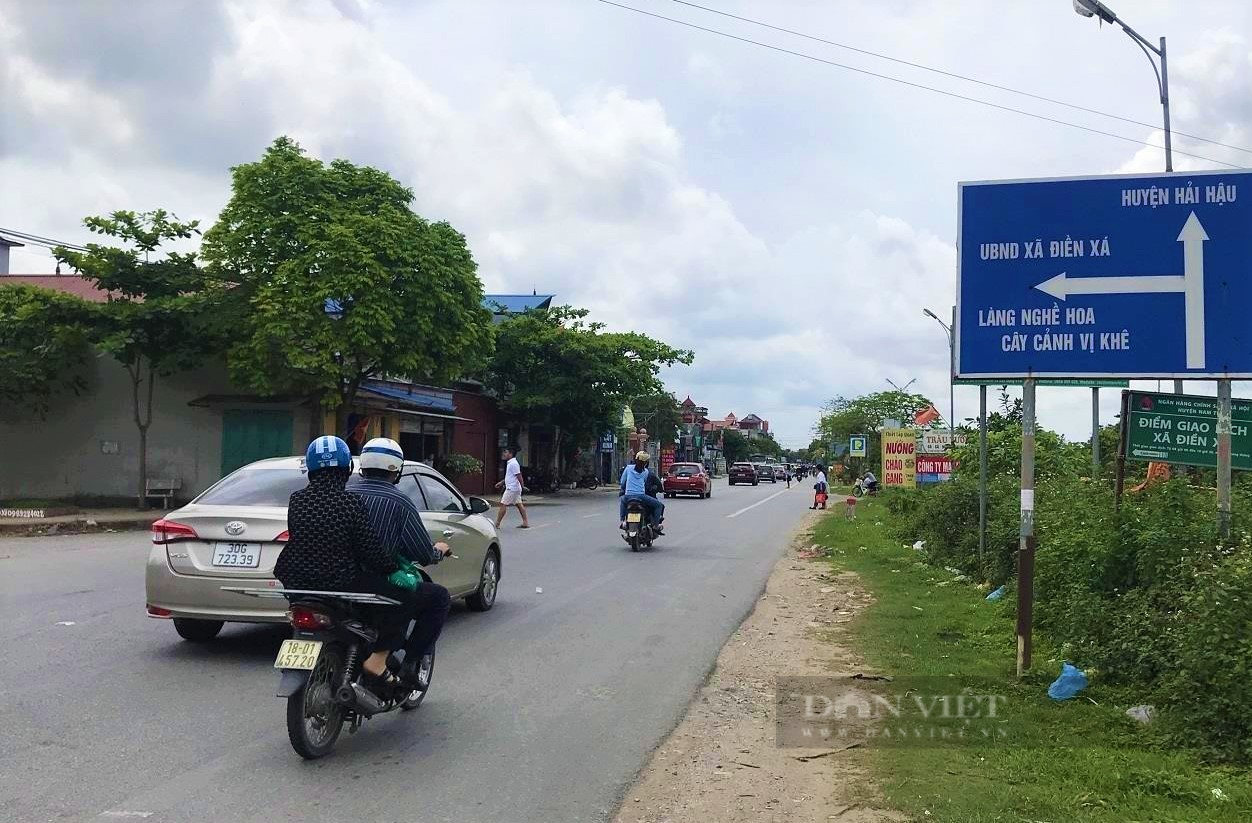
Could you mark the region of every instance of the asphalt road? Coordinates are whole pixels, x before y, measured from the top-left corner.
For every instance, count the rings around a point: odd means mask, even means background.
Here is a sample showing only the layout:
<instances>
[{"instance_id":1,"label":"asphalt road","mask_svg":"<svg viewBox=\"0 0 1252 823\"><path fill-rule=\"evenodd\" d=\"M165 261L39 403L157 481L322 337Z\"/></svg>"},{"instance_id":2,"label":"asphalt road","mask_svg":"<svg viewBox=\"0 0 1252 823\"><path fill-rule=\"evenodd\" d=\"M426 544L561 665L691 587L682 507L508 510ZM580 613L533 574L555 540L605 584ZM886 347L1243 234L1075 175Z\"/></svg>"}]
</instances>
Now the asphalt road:
<instances>
[{"instance_id":1,"label":"asphalt road","mask_svg":"<svg viewBox=\"0 0 1252 823\"><path fill-rule=\"evenodd\" d=\"M145 617L142 568L149 548L146 533L2 539L0 543L0 648L5 665L0 670L0 821L146 820L152 823L234 823L238 821L594 821L608 818L650 752L676 724L726 639L750 609L810 499L806 484L727 487L722 479L710 500L668 500L667 534L651 552L632 554L617 533L616 496L588 495L532 510L532 530L518 531L516 512L505 522L503 576L496 608L482 615L455 605L440 645L432 692L418 712L375 717L356 736L343 735L333 756L311 764L301 760L288 745L272 661L283 635L279 627L228 626L215 642L198 645L179 640L169 623Z\"/></svg>"}]
</instances>

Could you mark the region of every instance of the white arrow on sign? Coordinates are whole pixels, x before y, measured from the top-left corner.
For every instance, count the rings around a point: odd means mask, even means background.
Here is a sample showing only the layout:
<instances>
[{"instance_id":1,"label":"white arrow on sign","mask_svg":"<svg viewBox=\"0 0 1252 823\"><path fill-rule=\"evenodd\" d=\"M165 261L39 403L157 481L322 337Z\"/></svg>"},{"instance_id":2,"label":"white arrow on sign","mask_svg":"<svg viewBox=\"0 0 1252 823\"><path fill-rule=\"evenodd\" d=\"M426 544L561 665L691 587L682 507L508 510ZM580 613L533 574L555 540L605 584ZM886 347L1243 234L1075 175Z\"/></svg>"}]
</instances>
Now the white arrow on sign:
<instances>
[{"instance_id":1,"label":"white arrow on sign","mask_svg":"<svg viewBox=\"0 0 1252 823\"><path fill-rule=\"evenodd\" d=\"M1186 349L1186 363L1188 368L1205 368L1204 271L1203 243L1209 239L1194 210L1189 216L1176 240L1183 243L1184 261L1184 275L1114 276L1069 278L1064 272L1034 286L1054 298L1064 301L1070 295L1149 293L1180 293L1184 294Z\"/></svg>"}]
</instances>

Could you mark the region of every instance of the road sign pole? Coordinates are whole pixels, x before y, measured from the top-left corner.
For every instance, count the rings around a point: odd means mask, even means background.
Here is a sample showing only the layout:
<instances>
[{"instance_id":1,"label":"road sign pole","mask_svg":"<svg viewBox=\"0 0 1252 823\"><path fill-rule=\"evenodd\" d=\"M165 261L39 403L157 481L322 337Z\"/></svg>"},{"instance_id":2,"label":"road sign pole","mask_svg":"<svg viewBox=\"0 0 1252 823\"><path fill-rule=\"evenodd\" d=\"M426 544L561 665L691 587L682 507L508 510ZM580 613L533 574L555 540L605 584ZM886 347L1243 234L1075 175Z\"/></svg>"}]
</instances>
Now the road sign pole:
<instances>
[{"instance_id":1,"label":"road sign pole","mask_svg":"<svg viewBox=\"0 0 1252 823\"><path fill-rule=\"evenodd\" d=\"M1036 543L1034 526L1035 512L1035 437L1036 387L1034 378L1028 378L1024 381L1021 473L1021 516L1020 543L1017 561L1018 585L1017 626L1017 676L1022 677L1031 665L1033 618L1033 580Z\"/></svg>"},{"instance_id":2,"label":"road sign pole","mask_svg":"<svg viewBox=\"0 0 1252 823\"><path fill-rule=\"evenodd\" d=\"M1099 434L1100 430L1099 413L1099 387L1092 387L1092 451L1093 471L1092 480L1098 482L1101 470Z\"/></svg>"},{"instance_id":3,"label":"road sign pole","mask_svg":"<svg viewBox=\"0 0 1252 823\"><path fill-rule=\"evenodd\" d=\"M1120 512L1121 505L1124 488L1125 468L1129 429L1129 402L1130 392L1122 391L1118 451L1116 457L1115 482L1115 512Z\"/></svg>"},{"instance_id":4,"label":"road sign pole","mask_svg":"<svg viewBox=\"0 0 1252 823\"><path fill-rule=\"evenodd\" d=\"M956 307L953 305L951 315L951 325L948 330L950 357L950 372L949 376L950 388L949 429L950 434L949 443L949 454L955 447L955 402L954 397L956 372L955 367L955 359L956 355L954 331L956 327Z\"/></svg>"},{"instance_id":5,"label":"road sign pole","mask_svg":"<svg viewBox=\"0 0 1252 823\"><path fill-rule=\"evenodd\" d=\"M987 503L988 494L987 485L988 463L987 422L987 385L979 385L980 402L979 423L979 461L980 465L979 480L979 557L980 569L985 580L986 576L985 554L987 530Z\"/></svg>"},{"instance_id":6,"label":"road sign pole","mask_svg":"<svg viewBox=\"0 0 1252 823\"><path fill-rule=\"evenodd\" d=\"M1220 536L1224 539L1230 537L1231 517L1231 489L1232 455L1231 443L1232 429L1231 381L1227 379L1218 380L1218 404L1216 429L1217 435L1217 480L1218 502L1218 526Z\"/></svg>"}]
</instances>

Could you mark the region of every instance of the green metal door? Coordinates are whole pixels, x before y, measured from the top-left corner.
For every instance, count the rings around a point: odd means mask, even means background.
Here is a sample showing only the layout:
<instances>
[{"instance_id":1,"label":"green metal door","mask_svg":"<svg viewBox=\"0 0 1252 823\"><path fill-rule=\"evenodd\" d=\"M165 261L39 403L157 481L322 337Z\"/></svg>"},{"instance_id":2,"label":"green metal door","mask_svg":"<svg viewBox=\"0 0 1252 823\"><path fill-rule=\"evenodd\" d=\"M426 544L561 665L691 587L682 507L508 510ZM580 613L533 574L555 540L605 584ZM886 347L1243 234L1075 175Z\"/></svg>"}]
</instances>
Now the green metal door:
<instances>
[{"instance_id":1,"label":"green metal door","mask_svg":"<svg viewBox=\"0 0 1252 823\"><path fill-rule=\"evenodd\" d=\"M223 415L222 458L222 476L240 467L257 460L272 457L292 455L293 425L292 413L288 411L254 410L225 410Z\"/></svg>"}]
</instances>

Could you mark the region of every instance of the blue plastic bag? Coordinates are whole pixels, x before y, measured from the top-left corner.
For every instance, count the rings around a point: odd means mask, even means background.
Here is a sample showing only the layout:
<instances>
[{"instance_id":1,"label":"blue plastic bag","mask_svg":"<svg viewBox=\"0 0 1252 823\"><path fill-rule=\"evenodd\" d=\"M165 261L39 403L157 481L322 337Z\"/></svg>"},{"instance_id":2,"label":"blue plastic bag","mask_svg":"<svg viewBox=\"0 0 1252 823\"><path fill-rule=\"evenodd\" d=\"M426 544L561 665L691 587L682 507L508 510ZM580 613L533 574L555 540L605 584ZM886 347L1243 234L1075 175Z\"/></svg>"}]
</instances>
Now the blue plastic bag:
<instances>
[{"instance_id":1,"label":"blue plastic bag","mask_svg":"<svg viewBox=\"0 0 1252 823\"><path fill-rule=\"evenodd\" d=\"M1060 675L1050 686L1048 690L1049 697L1058 701L1070 699L1075 696L1089 684L1084 672L1069 663L1064 663Z\"/></svg>"},{"instance_id":2,"label":"blue plastic bag","mask_svg":"<svg viewBox=\"0 0 1252 823\"><path fill-rule=\"evenodd\" d=\"M1003 598L1006 592L1006 586L1002 585L988 594L985 599L988 601L998 601Z\"/></svg>"}]
</instances>

